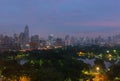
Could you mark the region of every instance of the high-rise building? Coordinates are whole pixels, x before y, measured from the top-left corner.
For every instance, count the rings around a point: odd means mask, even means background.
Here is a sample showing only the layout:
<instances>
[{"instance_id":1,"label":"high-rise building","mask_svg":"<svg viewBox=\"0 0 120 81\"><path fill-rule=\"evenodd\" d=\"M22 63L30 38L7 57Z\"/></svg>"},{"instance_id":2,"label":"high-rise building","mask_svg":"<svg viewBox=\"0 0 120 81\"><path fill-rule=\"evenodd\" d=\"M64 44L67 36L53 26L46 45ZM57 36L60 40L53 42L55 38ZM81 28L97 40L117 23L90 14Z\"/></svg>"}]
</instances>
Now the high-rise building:
<instances>
[{"instance_id":1,"label":"high-rise building","mask_svg":"<svg viewBox=\"0 0 120 81\"><path fill-rule=\"evenodd\" d=\"M62 38L56 38L55 40L55 44L56 48L58 46L64 46L64 42Z\"/></svg>"},{"instance_id":2,"label":"high-rise building","mask_svg":"<svg viewBox=\"0 0 120 81\"><path fill-rule=\"evenodd\" d=\"M14 50L15 49L14 46L15 46L13 37L10 37L6 35L6 37L5 35L1 41L0 50L5 51L10 50Z\"/></svg>"},{"instance_id":3,"label":"high-rise building","mask_svg":"<svg viewBox=\"0 0 120 81\"><path fill-rule=\"evenodd\" d=\"M28 44L29 42L29 28L26 24L25 28L24 33L25 44Z\"/></svg>"},{"instance_id":4,"label":"high-rise building","mask_svg":"<svg viewBox=\"0 0 120 81\"><path fill-rule=\"evenodd\" d=\"M48 45L50 46L54 46L54 35L52 34L51 33L48 37Z\"/></svg>"},{"instance_id":5,"label":"high-rise building","mask_svg":"<svg viewBox=\"0 0 120 81\"><path fill-rule=\"evenodd\" d=\"M37 35L33 35L35 36L31 36L30 48L33 49L38 49L40 45L39 36Z\"/></svg>"},{"instance_id":6,"label":"high-rise building","mask_svg":"<svg viewBox=\"0 0 120 81\"><path fill-rule=\"evenodd\" d=\"M23 33L22 31L19 36L19 40L21 48L22 49L29 49L29 27L26 25Z\"/></svg>"},{"instance_id":7,"label":"high-rise building","mask_svg":"<svg viewBox=\"0 0 120 81\"><path fill-rule=\"evenodd\" d=\"M70 37L71 36L67 35L65 37L65 46L67 46L71 45L71 42Z\"/></svg>"},{"instance_id":8,"label":"high-rise building","mask_svg":"<svg viewBox=\"0 0 120 81\"><path fill-rule=\"evenodd\" d=\"M38 49L45 48L47 45L47 41L45 39L41 38L40 39L40 48Z\"/></svg>"},{"instance_id":9,"label":"high-rise building","mask_svg":"<svg viewBox=\"0 0 120 81\"><path fill-rule=\"evenodd\" d=\"M72 46L77 45L78 45L77 42L77 38L73 36L70 38L71 44Z\"/></svg>"}]
</instances>

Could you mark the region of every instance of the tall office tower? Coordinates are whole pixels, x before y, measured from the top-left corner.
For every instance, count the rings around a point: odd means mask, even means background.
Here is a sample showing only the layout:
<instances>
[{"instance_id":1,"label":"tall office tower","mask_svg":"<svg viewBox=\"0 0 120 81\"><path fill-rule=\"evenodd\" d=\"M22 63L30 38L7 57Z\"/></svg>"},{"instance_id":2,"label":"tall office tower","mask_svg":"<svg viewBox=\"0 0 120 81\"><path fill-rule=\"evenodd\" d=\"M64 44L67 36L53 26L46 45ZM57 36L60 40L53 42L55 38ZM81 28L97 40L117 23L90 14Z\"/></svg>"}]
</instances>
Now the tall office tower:
<instances>
[{"instance_id":1,"label":"tall office tower","mask_svg":"<svg viewBox=\"0 0 120 81\"><path fill-rule=\"evenodd\" d=\"M29 49L29 27L26 25L23 33L22 31L19 36L19 40L20 46L22 50L27 49Z\"/></svg>"},{"instance_id":2,"label":"tall office tower","mask_svg":"<svg viewBox=\"0 0 120 81\"><path fill-rule=\"evenodd\" d=\"M47 41L45 39L41 38L40 39L40 48L42 48L46 47L47 43Z\"/></svg>"},{"instance_id":3,"label":"tall office tower","mask_svg":"<svg viewBox=\"0 0 120 81\"><path fill-rule=\"evenodd\" d=\"M58 47L64 46L64 42L62 38L56 38L55 41L55 46Z\"/></svg>"},{"instance_id":4,"label":"tall office tower","mask_svg":"<svg viewBox=\"0 0 120 81\"><path fill-rule=\"evenodd\" d=\"M37 35L33 35L35 36L31 36L31 40L30 47L32 49L38 49L40 44L39 36Z\"/></svg>"},{"instance_id":5,"label":"tall office tower","mask_svg":"<svg viewBox=\"0 0 120 81\"><path fill-rule=\"evenodd\" d=\"M67 35L65 37L65 46L67 46L71 45L71 42L70 37L71 36Z\"/></svg>"},{"instance_id":6,"label":"tall office tower","mask_svg":"<svg viewBox=\"0 0 120 81\"><path fill-rule=\"evenodd\" d=\"M73 36L70 38L71 44L72 46L77 45L78 45L77 42L77 38Z\"/></svg>"},{"instance_id":7,"label":"tall office tower","mask_svg":"<svg viewBox=\"0 0 120 81\"><path fill-rule=\"evenodd\" d=\"M48 45L50 46L54 46L54 35L52 34L51 33L48 37Z\"/></svg>"},{"instance_id":8,"label":"tall office tower","mask_svg":"<svg viewBox=\"0 0 120 81\"><path fill-rule=\"evenodd\" d=\"M19 43L19 34L14 33L16 34L13 35L15 42L15 43Z\"/></svg>"},{"instance_id":9,"label":"tall office tower","mask_svg":"<svg viewBox=\"0 0 120 81\"><path fill-rule=\"evenodd\" d=\"M29 28L26 24L25 28L24 33L25 44L28 44L29 42Z\"/></svg>"}]
</instances>

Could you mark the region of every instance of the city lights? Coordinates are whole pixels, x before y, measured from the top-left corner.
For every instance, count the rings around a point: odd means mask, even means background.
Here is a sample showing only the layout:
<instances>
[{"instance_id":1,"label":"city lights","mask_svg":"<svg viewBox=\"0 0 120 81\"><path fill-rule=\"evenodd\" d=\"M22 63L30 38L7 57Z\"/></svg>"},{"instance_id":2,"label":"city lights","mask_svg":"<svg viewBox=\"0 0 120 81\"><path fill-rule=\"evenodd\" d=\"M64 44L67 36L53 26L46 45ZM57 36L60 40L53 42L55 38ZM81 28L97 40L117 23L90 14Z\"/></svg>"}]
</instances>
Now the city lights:
<instances>
[{"instance_id":1,"label":"city lights","mask_svg":"<svg viewBox=\"0 0 120 81\"><path fill-rule=\"evenodd\" d=\"M120 0L0 0L0 81L120 81Z\"/></svg>"}]
</instances>

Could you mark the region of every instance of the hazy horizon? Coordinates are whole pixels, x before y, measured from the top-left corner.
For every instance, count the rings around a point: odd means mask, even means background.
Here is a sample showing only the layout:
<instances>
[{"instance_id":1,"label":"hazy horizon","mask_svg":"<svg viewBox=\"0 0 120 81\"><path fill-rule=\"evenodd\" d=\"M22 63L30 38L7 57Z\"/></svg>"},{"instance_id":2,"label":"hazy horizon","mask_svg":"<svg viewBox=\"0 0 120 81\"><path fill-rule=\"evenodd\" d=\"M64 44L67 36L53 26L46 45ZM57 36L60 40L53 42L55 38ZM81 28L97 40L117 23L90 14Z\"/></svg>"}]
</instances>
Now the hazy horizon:
<instances>
[{"instance_id":1,"label":"hazy horizon","mask_svg":"<svg viewBox=\"0 0 120 81\"><path fill-rule=\"evenodd\" d=\"M88 36L107 35L105 36L114 35L120 33L120 9L119 11L120 5L120 0L114 0L116 1L110 0L85 0L40 0L0 0L0 34L2 33L4 34L11 35L15 33L19 33L24 31L25 24L26 25L28 25L30 30L30 34L32 35L37 34L41 36L39 37L45 37L49 35L50 34L54 34L57 36L69 35L76 36Z\"/></svg>"}]
</instances>

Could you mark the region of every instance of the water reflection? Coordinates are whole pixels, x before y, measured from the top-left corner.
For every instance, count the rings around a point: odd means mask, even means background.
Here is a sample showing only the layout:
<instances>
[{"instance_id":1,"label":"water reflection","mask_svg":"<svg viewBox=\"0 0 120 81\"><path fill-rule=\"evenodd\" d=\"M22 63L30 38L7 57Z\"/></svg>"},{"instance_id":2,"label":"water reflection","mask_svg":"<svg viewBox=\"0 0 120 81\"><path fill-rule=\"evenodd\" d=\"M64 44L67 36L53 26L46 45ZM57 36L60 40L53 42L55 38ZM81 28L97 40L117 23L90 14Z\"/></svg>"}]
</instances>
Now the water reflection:
<instances>
[{"instance_id":1,"label":"water reflection","mask_svg":"<svg viewBox=\"0 0 120 81\"><path fill-rule=\"evenodd\" d=\"M104 62L104 63L106 67L107 68L108 68L113 64L117 64L120 60L118 58L117 60L105 61ZM79 58L77 59L80 60L81 60L88 64L91 64L89 65L94 66L94 64L95 58L91 59L85 58L87 59Z\"/></svg>"}]
</instances>

